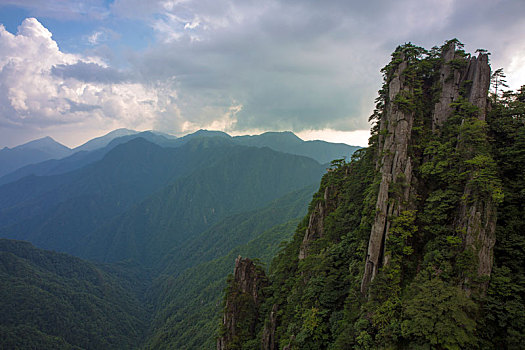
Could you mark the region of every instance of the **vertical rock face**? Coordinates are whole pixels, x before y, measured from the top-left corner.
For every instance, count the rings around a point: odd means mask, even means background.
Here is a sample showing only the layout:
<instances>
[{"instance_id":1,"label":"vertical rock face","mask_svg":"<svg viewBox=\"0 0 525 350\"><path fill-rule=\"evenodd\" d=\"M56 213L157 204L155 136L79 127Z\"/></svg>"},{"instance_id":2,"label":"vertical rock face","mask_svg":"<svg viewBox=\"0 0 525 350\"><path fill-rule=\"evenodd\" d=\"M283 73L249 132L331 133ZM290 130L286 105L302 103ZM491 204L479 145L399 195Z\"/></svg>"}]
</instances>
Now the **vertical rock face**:
<instances>
[{"instance_id":1,"label":"vertical rock face","mask_svg":"<svg viewBox=\"0 0 525 350\"><path fill-rule=\"evenodd\" d=\"M466 54L457 40L452 40L430 51L408 44L398 47L392 56L392 60L382 71L386 76L372 119L378 123L373 126L370 147L347 163L326 174L311 204L307 222L302 222L291 243L276 257L275 270L263 311L253 306L255 316L265 314L255 333L252 319L241 316L242 303L237 302L230 289L224 321L225 331L217 348L243 348L230 346L244 337L239 332L244 328L250 335L248 348L260 345L262 349L397 348L424 346L464 348L476 348L479 327L476 303L486 290L492 268L497 214L496 209L503 196L503 180L496 167L500 159L493 155L486 122L490 69L487 56L482 53L476 57ZM239 260L236 264L235 283L254 306L260 303L251 283L240 282L251 280ZM440 316L435 318L436 304L440 306ZM494 119L488 118L492 132Z\"/></svg>"},{"instance_id":2,"label":"vertical rock face","mask_svg":"<svg viewBox=\"0 0 525 350\"><path fill-rule=\"evenodd\" d=\"M400 62L391 75L383 114L379 122L378 156L376 166L381 175L376 205L376 214L372 225L361 288L362 295L367 293L370 282L374 279L380 267L389 263L389 258L386 246L392 219L405 210L409 210L414 202L417 179L413 172L413 154L409 153L415 116L410 108L402 108L401 104L395 102L413 94L413 88L406 80L404 73L410 65L402 54ZM442 62L439 71L439 80L440 94L432 112L432 131L438 134L441 127L454 112L455 107L451 104L464 98L479 109L478 118L485 121L488 90L490 82L490 68L487 54L480 54L476 57L469 58L457 51L453 42L442 50ZM478 256L478 275L489 275L492 264L492 250L494 243L495 220L496 214L494 205L489 199L476 201L463 201L458 211L460 217L455 221L456 229L465 233L463 238L464 248L472 248ZM465 197L473 190L465 187Z\"/></svg>"},{"instance_id":3,"label":"vertical rock face","mask_svg":"<svg viewBox=\"0 0 525 350\"><path fill-rule=\"evenodd\" d=\"M453 108L450 104L459 100L461 88L467 89L466 96L469 102L478 107L480 111L479 118L485 120L487 104L487 95L490 83L490 68L487 54L481 54L477 57L472 57L466 62L466 67L462 69L454 69L453 62L461 62L462 58L456 52L456 47L452 42L444 51L442 56L443 62L440 72L439 82L441 86L441 92L439 100L435 105L433 114L432 127L434 131L441 126L453 112Z\"/></svg>"},{"instance_id":4,"label":"vertical rock face","mask_svg":"<svg viewBox=\"0 0 525 350\"><path fill-rule=\"evenodd\" d=\"M403 73L407 67L407 63L404 59L396 69L388 87L388 100L385 107L386 111L385 116L380 121L380 137L379 144L380 156L376 165L382 175L376 205L376 214L370 235L364 273L361 285L361 292L365 293L371 281L377 273L379 267L384 263L388 263L388 256L384 254L384 247L391 222L389 218L393 215L397 215L408 206L412 177L412 162L408 152L414 119L413 112L401 110L393 101L399 93L411 93L411 88L405 85L405 78ZM402 187L401 193L396 194L397 200L393 201L391 188L394 183Z\"/></svg>"},{"instance_id":5,"label":"vertical rock face","mask_svg":"<svg viewBox=\"0 0 525 350\"><path fill-rule=\"evenodd\" d=\"M467 95L469 102L478 107L480 111L479 117L481 120L485 120L487 107L487 95L490 84L490 77L491 73L487 54L480 54L477 58L473 57L470 59L466 75L466 81L472 82Z\"/></svg>"},{"instance_id":6,"label":"vertical rock face","mask_svg":"<svg viewBox=\"0 0 525 350\"><path fill-rule=\"evenodd\" d=\"M461 73L453 68L450 63L455 59L457 59L455 45L451 43L446 50L442 53L443 64L440 70L439 83L441 86L441 94L439 100L435 105L433 114L432 125L432 130L434 131L443 125L443 124L452 113L453 109L451 104L459 99L459 93L461 77Z\"/></svg>"},{"instance_id":7,"label":"vertical rock face","mask_svg":"<svg viewBox=\"0 0 525 350\"><path fill-rule=\"evenodd\" d=\"M486 119L487 107L487 95L490 83L490 67L488 63L488 55L482 54L469 59L465 69L461 70L451 68L451 62L458 59L455 48L452 43L444 53L443 58L444 63L440 73L440 83L442 87L442 92L439 101L435 106L433 117L433 131L442 126L449 116L454 112L450 104L457 101L460 96L460 89L465 88L465 96L472 105L478 107L478 117L481 121ZM490 275L492 264L492 252L495 241L496 208L490 197L473 201L462 200L459 211L456 227L464 232L463 236L464 248L472 249L477 257L479 276L486 276ZM464 191L463 198L470 199L473 195L471 187L467 186Z\"/></svg>"},{"instance_id":8,"label":"vertical rock face","mask_svg":"<svg viewBox=\"0 0 525 350\"><path fill-rule=\"evenodd\" d=\"M324 227L324 220L333 206L333 200L332 198L334 190L331 186L327 186L325 189L323 200L318 202L315 207L309 218L309 223L304 236L300 249L299 256L300 261L308 256L308 249L311 243L317 239L323 237Z\"/></svg>"},{"instance_id":9,"label":"vertical rock face","mask_svg":"<svg viewBox=\"0 0 525 350\"><path fill-rule=\"evenodd\" d=\"M477 270L478 276L490 276L492 268L493 256L493 249L496 239L495 234L497 213L495 204L491 198L486 196L481 196L477 193L473 193L474 189L467 185L464 191L463 199L460 206L457 227L464 231L463 238L464 248L472 250L477 258ZM483 121L486 119L487 107L487 95L490 83L490 67L488 63L488 56L485 54L481 54L476 58L472 57L469 62L465 75L465 79L470 85L467 95L469 102L479 108L478 118ZM481 288L486 290L486 282Z\"/></svg>"},{"instance_id":10,"label":"vertical rock face","mask_svg":"<svg viewBox=\"0 0 525 350\"><path fill-rule=\"evenodd\" d=\"M262 298L261 293L262 288L264 287L262 282L265 278L264 272L259 268L255 264L251 259L238 256L235 262L234 275L234 281L240 292L248 294L252 297L253 302L257 305L259 304Z\"/></svg>"},{"instance_id":11,"label":"vertical rock face","mask_svg":"<svg viewBox=\"0 0 525 350\"><path fill-rule=\"evenodd\" d=\"M479 199L469 204L466 200L461 203L457 226L463 229L463 239L464 247L472 250L476 257L477 263L477 270L478 276L490 276L492 268L493 252L495 241L496 218L497 214L495 205L490 199L486 200ZM470 196L470 187L465 190L466 199Z\"/></svg>"},{"instance_id":12,"label":"vertical rock face","mask_svg":"<svg viewBox=\"0 0 525 350\"><path fill-rule=\"evenodd\" d=\"M451 44L443 55L443 64L440 74L440 83L442 87L442 92L439 101L435 106L433 117L433 131L442 126L449 116L454 112L450 104L457 101L460 96L460 89L465 88L465 96L472 105L478 107L478 117L481 121L486 119L487 107L487 96L490 83L490 68L487 54L480 54L469 59L465 69L461 70L454 70L451 65L452 60L458 59L456 52L455 45ZM492 265L492 252L495 240L496 206L490 198L486 198L473 201L462 200L459 211L456 227L463 232L463 241L465 249L469 248L474 252L477 258L479 276L490 276ZM463 198L470 199L473 195L471 187L467 186L464 191Z\"/></svg>"},{"instance_id":13,"label":"vertical rock face","mask_svg":"<svg viewBox=\"0 0 525 350\"><path fill-rule=\"evenodd\" d=\"M235 262L234 275L228 287L223 318L221 336L217 341L217 350L222 350L236 348L242 344L243 340L255 337L255 328L259 313L258 311L263 299L262 291L267 285L267 279L264 272L260 267L256 266L252 260L239 256Z\"/></svg>"},{"instance_id":14,"label":"vertical rock face","mask_svg":"<svg viewBox=\"0 0 525 350\"><path fill-rule=\"evenodd\" d=\"M265 326L263 331L261 348L264 350L273 350L277 349L277 343L275 338L275 334L277 326L277 317L278 305L274 304L271 311L268 319L268 323Z\"/></svg>"}]
</instances>

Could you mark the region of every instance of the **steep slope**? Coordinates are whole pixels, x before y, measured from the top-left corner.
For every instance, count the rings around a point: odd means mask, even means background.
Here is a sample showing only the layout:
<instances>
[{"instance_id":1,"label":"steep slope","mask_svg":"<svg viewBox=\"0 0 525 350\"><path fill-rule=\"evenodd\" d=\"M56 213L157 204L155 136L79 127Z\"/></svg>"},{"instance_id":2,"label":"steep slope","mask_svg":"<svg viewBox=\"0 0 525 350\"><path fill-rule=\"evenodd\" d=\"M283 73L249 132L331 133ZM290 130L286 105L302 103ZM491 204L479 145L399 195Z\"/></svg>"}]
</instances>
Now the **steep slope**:
<instances>
[{"instance_id":1,"label":"steep slope","mask_svg":"<svg viewBox=\"0 0 525 350\"><path fill-rule=\"evenodd\" d=\"M8 349L27 349L31 348L48 349L132 349L142 340L147 322L147 310L143 302L139 301L134 294L130 292L128 283L111 273L106 272L103 268L67 255L40 250L25 242L0 239L0 347Z\"/></svg>"},{"instance_id":2,"label":"steep slope","mask_svg":"<svg viewBox=\"0 0 525 350\"><path fill-rule=\"evenodd\" d=\"M268 264L279 248L281 242L289 239L292 235L299 219L295 219L261 232L253 239L245 244L236 246L225 255L213 260L201 263L187 269L175 277L161 275L157 280L153 295L157 308L152 325L151 335L146 343L145 349L166 349L173 348L196 349L214 349L218 334L217 329L220 319L219 313L222 308L222 292L227 285L227 277L232 271L232 266L239 255L250 256L255 260Z\"/></svg>"},{"instance_id":3,"label":"steep slope","mask_svg":"<svg viewBox=\"0 0 525 350\"><path fill-rule=\"evenodd\" d=\"M228 217L222 220L189 242L173 249L165 257L163 262L165 266L162 271L155 279L152 287L148 294L152 304L157 305L150 336L147 342L147 347L158 349L171 347L190 349L210 348L215 343L218 312L221 302L221 291L226 285L226 277L231 271L231 265L239 254L255 257L266 263L270 261L271 257L277 252L280 242L291 237L299 219L305 212L315 187L310 186L299 191L294 191L271 203L265 208Z\"/></svg>"},{"instance_id":4,"label":"steep slope","mask_svg":"<svg viewBox=\"0 0 525 350\"><path fill-rule=\"evenodd\" d=\"M127 258L131 258L155 267L162 262L162 257L175 247L183 244L225 217L263 207L273 200L292 190L300 189L315 182L321 175L324 169L320 164L311 159L277 152L267 149L237 146L223 140L207 138L197 142L191 142L187 145L203 151L209 150L218 156L207 165L194 170L190 175L181 178L92 233L79 243L75 255L102 261L115 261ZM218 147L217 143L225 147Z\"/></svg>"},{"instance_id":5,"label":"steep slope","mask_svg":"<svg viewBox=\"0 0 525 350\"><path fill-rule=\"evenodd\" d=\"M0 187L0 231L3 237L30 240L41 247L71 252L80 239L116 215L120 214L167 184L171 180L186 175L200 166L216 159L221 155L221 149L212 149L203 155L198 149L187 148L173 149L163 148L139 138L114 148L102 160L82 169L61 175L45 177L28 177Z\"/></svg>"},{"instance_id":6,"label":"steep slope","mask_svg":"<svg viewBox=\"0 0 525 350\"><path fill-rule=\"evenodd\" d=\"M237 246L245 244L253 239L261 233L277 225L284 224L290 220L303 216L306 212L307 205L315 191L315 186L311 185L303 189L291 192L273 201L263 208L243 212L223 219L195 237L175 248L163 257L163 261L161 265L162 273L171 275L176 274L191 266L218 258L226 254Z\"/></svg>"},{"instance_id":7,"label":"steep slope","mask_svg":"<svg viewBox=\"0 0 525 350\"><path fill-rule=\"evenodd\" d=\"M494 247L494 262L486 299L483 304L482 312L483 316L480 328L483 339L481 347L490 348L493 344L497 344L499 348L518 349L522 347L525 341L525 201L525 144L525 85L515 93L508 93L492 103L492 110L487 119L489 127L489 134L493 140L493 148L499 175L502 181L504 198L498 209L498 215L496 225L496 243Z\"/></svg>"},{"instance_id":8,"label":"steep slope","mask_svg":"<svg viewBox=\"0 0 525 350\"><path fill-rule=\"evenodd\" d=\"M339 161L333 162L310 206L308 215L300 224L292 240L273 261L269 277L271 286L262 307L267 316L255 325L255 332L241 335L233 349L251 348L242 344L259 344L265 349L287 348L291 349L436 348L518 348L525 329L523 257L523 206L519 199L523 192L523 148L519 148L525 128L523 91L502 97L492 96L493 109L489 112L488 92L490 76L487 54L482 51L475 57L465 53L457 40L451 40L441 47L428 50L408 44L397 48L391 62L382 70L385 81L372 119L375 123L368 149L357 152L350 163ZM505 313L512 315L512 321L505 317Z\"/></svg>"},{"instance_id":9,"label":"steep slope","mask_svg":"<svg viewBox=\"0 0 525 350\"><path fill-rule=\"evenodd\" d=\"M183 243L227 216L263 207L283 194L317 182L324 170L320 164L309 158L280 153L264 148L238 146L226 138L196 137L178 148L164 148L140 138L116 146L99 161L75 171L55 176L30 176L0 187L0 235L7 238L29 240L40 247L73 253L78 256L108 261L132 258L156 265L170 249Z\"/></svg>"},{"instance_id":10,"label":"steep slope","mask_svg":"<svg viewBox=\"0 0 525 350\"><path fill-rule=\"evenodd\" d=\"M38 163L50 159L57 159L69 156L72 152L72 150L65 146L57 142L50 137L46 137L12 148L8 148L6 147L0 150L0 177L26 165L34 163Z\"/></svg>"},{"instance_id":11,"label":"steep slope","mask_svg":"<svg viewBox=\"0 0 525 350\"><path fill-rule=\"evenodd\" d=\"M239 255L235 261L235 266L233 275L228 282L227 297L225 301L224 312L221 335L217 341L217 350L224 350L239 347L245 347L250 346L242 341L249 337L255 337L255 333L257 322L259 318L260 306L264 297L264 291L268 285L266 276L263 269L248 258L243 258Z\"/></svg>"}]
</instances>

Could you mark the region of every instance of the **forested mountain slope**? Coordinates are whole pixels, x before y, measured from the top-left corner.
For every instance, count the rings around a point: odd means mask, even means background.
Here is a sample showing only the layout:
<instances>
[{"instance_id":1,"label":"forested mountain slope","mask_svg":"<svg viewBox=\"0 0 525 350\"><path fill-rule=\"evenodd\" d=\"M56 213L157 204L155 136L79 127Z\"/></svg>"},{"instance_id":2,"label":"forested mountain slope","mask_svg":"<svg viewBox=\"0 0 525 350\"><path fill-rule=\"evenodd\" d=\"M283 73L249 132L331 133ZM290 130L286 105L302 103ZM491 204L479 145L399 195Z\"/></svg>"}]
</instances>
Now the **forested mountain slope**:
<instances>
[{"instance_id":1,"label":"forested mountain slope","mask_svg":"<svg viewBox=\"0 0 525 350\"><path fill-rule=\"evenodd\" d=\"M153 257L157 260L172 247L200 232L226 216L258 208L290 191L314 183L324 171L323 167L312 159L276 152L269 149L238 146L227 140L213 138L195 139L178 148L164 148L139 138L115 147L101 160L73 172L47 177L28 177L0 187L0 234L7 238L28 240L41 247L73 253L78 256L110 261L131 258L151 262Z\"/></svg>"},{"instance_id":2,"label":"forested mountain slope","mask_svg":"<svg viewBox=\"0 0 525 350\"><path fill-rule=\"evenodd\" d=\"M150 311L144 302L136 296L147 286L147 278L140 274L134 278L126 280L121 277L125 269L121 269L117 266L107 269L68 255L37 249L27 242L23 242L0 239L0 347L4 349L130 349L136 347L143 339L147 328Z\"/></svg>"},{"instance_id":3,"label":"forested mountain slope","mask_svg":"<svg viewBox=\"0 0 525 350\"><path fill-rule=\"evenodd\" d=\"M193 344L197 347L214 342L216 319L205 315L211 305L217 308L220 293L210 288L198 291L203 284L224 285L230 260L225 259L241 245L257 239L265 245L251 247L262 255L271 256L281 241L290 237L296 219L305 214L307 204L326 167L310 158L278 152L265 147L248 147L235 144L230 138L194 137L178 147L161 147L142 138L136 138L116 146L101 159L74 171L52 176L31 176L0 186L0 232L5 237L29 240L43 247L67 252L112 264L94 267L114 277L114 287L122 290L122 302L131 305L140 299L140 310L151 307L156 321L152 323L142 317L139 335L126 316L121 317L122 324L104 314L94 322L99 325L107 324L110 333L91 338L91 330L80 329L81 335L73 333L82 343L76 343L58 331L72 328L76 322L90 322L81 314L91 309L98 315L97 308L105 303L102 296L90 297L96 290L75 290L82 285L90 286L89 276L80 275L73 281L40 270L37 263L8 255L6 259L17 266L31 265L22 271L28 279L20 282L21 276L4 275L5 294L16 293L0 301L0 308L9 309L11 320L17 319L16 329L7 327L0 343L22 347L36 344L43 348L63 347L108 349L133 347L122 343L129 340L138 348L144 343L167 347L176 344ZM29 316L45 313L49 305L69 312L51 332L39 321L33 324ZM80 305L82 310L70 306L68 292L84 295L98 306ZM159 338L165 328L174 326L174 330L199 329L182 338ZM69 268L73 270L93 264L68 256ZM65 255L30 248L35 254L61 258ZM33 293L33 282L45 287L45 293ZM119 329L119 340L112 339L112 329ZM204 328L194 328L192 321L203 322ZM22 305L20 299L30 307L21 309L11 306ZM177 293L170 287L173 280L177 281ZM27 247L25 242L8 241ZM192 273L205 268L206 274ZM121 311L106 307L116 315ZM84 341L90 338L95 342L90 345ZM172 325L175 316L181 322ZM180 314L179 307L187 311ZM221 263L211 263L217 258ZM209 302L201 303L203 297Z\"/></svg>"},{"instance_id":4,"label":"forested mountain slope","mask_svg":"<svg viewBox=\"0 0 525 350\"><path fill-rule=\"evenodd\" d=\"M218 349L373 349L377 348L400 349L442 348L447 349L520 349L525 339L525 234L525 146L525 87L516 93L488 94L491 75L486 52L481 50L476 57L465 52L461 43L453 39L441 47L428 50L408 44L398 47L383 72L385 81L379 95L369 148L355 153L351 162L337 161L323 178L318 192L311 203L307 217L300 223L293 238L273 260L268 277L264 277L248 259L239 259L226 296Z\"/></svg>"},{"instance_id":5,"label":"forested mountain slope","mask_svg":"<svg viewBox=\"0 0 525 350\"><path fill-rule=\"evenodd\" d=\"M218 156L188 175L178 179L91 233L78 242L78 250L73 251L76 255L101 261L116 261L130 258L149 266L158 266L162 259L170 250L195 238L201 233L225 217L263 207L289 191L301 189L319 179L324 169L312 159L276 152L266 148L261 149L237 146L217 139L206 139L204 143L189 143L187 147L195 147L206 153L211 152Z\"/></svg>"}]
</instances>

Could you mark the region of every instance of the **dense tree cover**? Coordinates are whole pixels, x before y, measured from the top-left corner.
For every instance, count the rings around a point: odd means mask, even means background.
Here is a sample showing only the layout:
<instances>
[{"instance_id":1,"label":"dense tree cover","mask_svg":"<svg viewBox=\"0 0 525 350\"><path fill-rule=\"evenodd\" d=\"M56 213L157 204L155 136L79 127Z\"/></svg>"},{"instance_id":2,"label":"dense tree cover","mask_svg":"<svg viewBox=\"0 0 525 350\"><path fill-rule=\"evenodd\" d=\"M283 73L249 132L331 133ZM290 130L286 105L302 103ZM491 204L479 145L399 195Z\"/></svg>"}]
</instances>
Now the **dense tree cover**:
<instances>
[{"instance_id":1,"label":"dense tree cover","mask_svg":"<svg viewBox=\"0 0 525 350\"><path fill-rule=\"evenodd\" d=\"M485 342L489 344L496 344L498 348L518 349L522 348L525 341L525 86L516 92L505 92L501 96L493 95L493 107L488 119L489 130L499 175L502 180L504 198L498 212L498 221L496 231L495 264L488 291L486 300L483 305L483 337Z\"/></svg>"},{"instance_id":2,"label":"dense tree cover","mask_svg":"<svg viewBox=\"0 0 525 350\"><path fill-rule=\"evenodd\" d=\"M168 262L160 273L142 270L137 264L124 263L100 265L96 267L92 264L66 255L39 250L23 242L4 240L14 247L30 248L31 261L38 261L38 268L45 266L45 271L30 272L20 267L26 263L9 255L5 257L10 266L17 266L18 277L2 275L2 281L6 297L1 299L0 307L18 321L0 326L0 345L12 349L24 349L32 346L41 349L61 348L66 349L94 348L101 349L126 348L174 348L197 349L214 347L221 306L222 291L226 285L226 277L231 272L233 263L239 254L257 257L267 265L279 249L281 242L290 238L314 191L314 187L310 186L302 190L289 193L260 210L242 213L223 219L198 239L203 239L207 237L214 242L196 242L180 248L187 249L195 255L185 264L169 255L164 260ZM125 312L141 311L140 337L136 336L137 329L129 328L130 321L108 304L115 302L114 296ZM97 285L91 288L92 284L98 282L97 278L108 278L111 288L119 289L119 295L89 295L94 291L98 292ZM69 305L69 293L86 295L86 299L81 302L82 310ZM49 331L42 325L57 316L60 322L56 327L58 334ZM93 334L92 323L107 328L108 332ZM73 333L79 342L70 342L62 333L77 332L84 333ZM120 338L115 340L107 333L117 328ZM114 344L122 339L131 339L129 345ZM39 287L30 287L35 277ZM41 285L45 286L45 292L38 292ZM41 323L35 315L44 315ZM57 270L58 276L46 272ZM54 312L64 312L60 318ZM94 345L86 345L91 338ZM151 276L156 276L152 285ZM66 272L72 272L65 279ZM84 288L81 292L74 288ZM80 321L84 326L77 326Z\"/></svg>"},{"instance_id":3,"label":"dense tree cover","mask_svg":"<svg viewBox=\"0 0 525 350\"><path fill-rule=\"evenodd\" d=\"M206 154L221 154L217 159L195 169L188 175L176 180L83 238L79 245L80 251L78 255L90 259L109 262L124 259L133 259L147 266L157 268L163 263L163 257L174 250L178 250L225 217L264 207L274 200L293 190L298 190L319 180L324 169L320 164L309 158L280 153L264 148L241 147L229 144L224 147L216 144L214 140L206 139L214 144L190 143L186 146L197 147Z\"/></svg>"},{"instance_id":4,"label":"dense tree cover","mask_svg":"<svg viewBox=\"0 0 525 350\"><path fill-rule=\"evenodd\" d=\"M145 283L142 276L130 277L126 280L122 278L129 273L115 265L108 271L102 266L97 266L65 254L50 252L38 249L26 242L15 241L0 239L0 348L7 349L129 349L136 347L144 337L149 315L147 305L129 288L131 283L143 280L137 287Z\"/></svg>"},{"instance_id":5,"label":"dense tree cover","mask_svg":"<svg viewBox=\"0 0 525 350\"><path fill-rule=\"evenodd\" d=\"M204 233L202 237L212 241L205 244L190 244L189 249L197 255L191 258L198 263L184 270L178 258L173 260L173 264L168 264L155 280L152 288L148 294L156 308L148 341L146 347L151 349L166 348L182 348L193 349L214 348L220 316L222 292L226 285L226 280L238 255L247 256L258 259L267 267L283 241L290 239L299 219L304 213L314 191L312 186L299 191L293 191L259 211L240 214L225 219ZM245 237L250 237L249 241L244 243ZM204 250L194 251L198 247ZM293 220L285 219L293 216Z\"/></svg>"},{"instance_id":6,"label":"dense tree cover","mask_svg":"<svg viewBox=\"0 0 525 350\"><path fill-rule=\"evenodd\" d=\"M193 239L176 247L163 257L163 261L161 265L162 274L175 275L189 267L224 256L237 246L243 245L256 238L263 232L306 214L308 204L316 190L316 185L311 185L299 190L288 193L273 201L263 208L252 210L227 217L203 232ZM257 253L257 257L261 257L261 254L265 254L265 249L261 249L261 253Z\"/></svg>"},{"instance_id":7,"label":"dense tree cover","mask_svg":"<svg viewBox=\"0 0 525 350\"><path fill-rule=\"evenodd\" d=\"M525 239L524 232L525 154L524 133L525 89L493 96L491 110L486 119L480 117L480 110L468 101L469 81L465 81L446 121L436 130L432 122L432 114L441 92L440 74L444 63L442 53L451 44L458 46L454 59L448 62L452 80L454 72L465 68L470 58L456 39L430 51L408 44L399 47L383 71L385 79L372 120L376 121L368 149L357 152L349 163L339 160L333 162L333 169L323 177L319 191L310 205L309 213L299 225L291 242L285 246L272 262L270 270L271 291L263 307L267 316L259 325L256 341L259 345L271 310L278 308L276 335L280 349L287 345L292 349L404 349L521 348L525 335L524 265ZM378 169L380 130L379 123L389 103L414 116L414 122L409 147L415 181L410 202L392 219L384 255L389 262L382 266L364 296L360 290L368 242L381 178ZM498 205L494 267L490 278L478 274L478 254L463 241L465 233L459 223L462 208L475 205L480 208ZM320 215L314 211L319 201L328 209L324 216L324 234L310 244L307 256L300 260L299 255L311 215ZM389 101L388 85L401 62L407 66L402 75L409 89L403 90ZM396 179L389 190L389 201L400 201L404 190L403 179Z\"/></svg>"}]
</instances>

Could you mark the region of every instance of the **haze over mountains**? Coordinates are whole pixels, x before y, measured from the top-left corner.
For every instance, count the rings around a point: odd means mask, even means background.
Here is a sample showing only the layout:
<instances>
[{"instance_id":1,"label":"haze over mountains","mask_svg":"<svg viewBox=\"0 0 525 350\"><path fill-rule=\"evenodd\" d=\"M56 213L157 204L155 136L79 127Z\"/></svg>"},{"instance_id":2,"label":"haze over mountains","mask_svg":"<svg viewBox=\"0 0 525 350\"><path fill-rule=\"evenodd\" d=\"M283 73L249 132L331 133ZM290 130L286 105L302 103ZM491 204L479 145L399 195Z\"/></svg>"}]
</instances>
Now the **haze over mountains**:
<instances>
[{"instance_id":1,"label":"haze over mountains","mask_svg":"<svg viewBox=\"0 0 525 350\"><path fill-rule=\"evenodd\" d=\"M0 151L0 184L11 182L28 175L55 175L77 169L100 159L109 151L119 144L124 143L136 137L142 137L161 146L172 147L177 147L196 137L223 137L241 145L261 147L268 147L278 151L310 157L321 163L326 163L336 158L343 157L359 148L358 146L350 146L346 144L336 144L318 140L312 141L303 141L291 132L268 132L260 135L232 137L223 132L202 130L184 136L178 139L175 136L155 131L139 132L127 129L117 129L103 136L91 140L75 148L71 149L57 142L50 137L40 139L12 148L5 148Z\"/></svg>"},{"instance_id":2,"label":"haze over mountains","mask_svg":"<svg viewBox=\"0 0 525 350\"><path fill-rule=\"evenodd\" d=\"M6 264L0 271L5 294L14 293L10 284L18 284L26 293L12 295L4 300L23 306L23 310L38 309L42 316L32 321L28 319L28 311L19 314L0 302L0 308L14 315L0 319L0 330L11 345L44 348L128 349L131 343L146 348L162 348L168 346L199 348L212 346L220 305L220 293L230 266L237 253L254 251L267 261L277 251L280 242L290 238L299 219L303 215L329 160L350 157L356 147L319 141L303 141L291 133L270 133L254 136L232 137L224 133L204 130L179 138L159 133L118 130L71 150L49 138L10 149L1 150L3 155L15 149L21 156L42 148L40 154L57 158L23 166L2 177L0 185L0 232L2 253ZM57 305L63 299L63 317L48 310L48 305ZM95 325L106 328L107 332L90 340ZM92 261L88 262L65 255L47 252L41 248L67 253ZM84 323L73 331L66 331L63 325ZM37 278L38 282L25 278L20 269ZM121 315L121 320L109 315L104 310ZM120 301L114 300L118 290L123 290ZM86 319L85 311L92 309L92 319ZM100 275L99 280L90 280L90 274ZM80 303L74 296L85 295ZM70 271L73 275L63 275L62 270ZM33 246L17 240L30 241ZM36 161L28 156L27 161Z\"/></svg>"}]
</instances>

